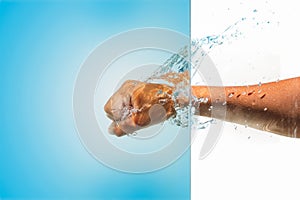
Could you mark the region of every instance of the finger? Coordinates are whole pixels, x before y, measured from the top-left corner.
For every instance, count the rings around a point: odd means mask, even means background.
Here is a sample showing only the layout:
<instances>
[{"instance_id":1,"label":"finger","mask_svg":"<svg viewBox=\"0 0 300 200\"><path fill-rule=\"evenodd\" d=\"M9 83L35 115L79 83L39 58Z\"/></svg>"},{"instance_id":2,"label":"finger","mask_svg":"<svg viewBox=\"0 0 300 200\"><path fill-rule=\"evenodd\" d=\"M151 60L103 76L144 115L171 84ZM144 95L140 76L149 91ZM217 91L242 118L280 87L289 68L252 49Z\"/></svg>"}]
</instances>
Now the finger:
<instances>
[{"instance_id":1,"label":"finger","mask_svg":"<svg viewBox=\"0 0 300 200\"><path fill-rule=\"evenodd\" d=\"M109 133L113 134L119 137L122 136L133 133L134 132L142 128L144 126L140 126L135 122L135 118L133 117L129 117L124 120L117 122L113 122L109 127Z\"/></svg>"},{"instance_id":2,"label":"finger","mask_svg":"<svg viewBox=\"0 0 300 200\"><path fill-rule=\"evenodd\" d=\"M134 113L129 117L124 120L116 122L116 121L111 124L109 128L109 132L117 136L121 136L132 133L143 128L162 122L169 118L172 114L173 112L169 110L165 110L167 109L161 105L157 104L155 104L147 111L143 113Z\"/></svg>"},{"instance_id":3,"label":"finger","mask_svg":"<svg viewBox=\"0 0 300 200\"><path fill-rule=\"evenodd\" d=\"M123 116L123 111L125 107L130 107L130 96L128 95L123 95L121 96L120 94L116 93L108 100L104 107L104 109L108 117L113 120L119 121Z\"/></svg>"},{"instance_id":4,"label":"finger","mask_svg":"<svg viewBox=\"0 0 300 200\"><path fill-rule=\"evenodd\" d=\"M139 81L131 80L129 80L124 82L122 86L113 94L107 102L104 107L105 112L106 112L108 117L114 120L115 120L119 121L123 116L125 108L131 109L130 108L132 107L131 96L132 92L136 89L144 85Z\"/></svg>"},{"instance_id":5,"label":"finger","mask_svg":"<svg viewBox=\"0 0 300 200\"><path fill-rule=\"evenodd\" d=\"M126 135L127 133L122 130L118 125L116 122L112 122L108 129L108 130L110 134L118 136L118 137Z\"/></svg>"}]
</instances>

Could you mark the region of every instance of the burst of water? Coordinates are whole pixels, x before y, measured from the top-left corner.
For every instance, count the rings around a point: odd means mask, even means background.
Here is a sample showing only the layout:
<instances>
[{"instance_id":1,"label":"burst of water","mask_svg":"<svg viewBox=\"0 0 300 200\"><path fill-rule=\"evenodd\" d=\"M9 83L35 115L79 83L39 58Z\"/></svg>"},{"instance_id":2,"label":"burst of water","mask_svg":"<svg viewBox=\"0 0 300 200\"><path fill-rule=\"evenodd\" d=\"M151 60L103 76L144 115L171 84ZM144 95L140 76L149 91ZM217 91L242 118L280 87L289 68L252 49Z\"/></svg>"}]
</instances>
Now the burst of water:
<instances>
[{"instance_id":1,"label":"burst of water","mask_svg":"<svg viewBox=\"0 0 300 200\"><path fill-rule=\"evenodd\" d=\"M240 29L243 24L255 21L256 17L242 17L232 25L228 27L221 33L217 35L212 35L197 39L192 40L190 46L185 46L176 54L174 54L146 80L140 80L151 83L152 82L168 84L174 87L173 94L171 97L175 102L179 95L190 97L190 82L189 71L192 70L192 77L196 73L195 69L199 66L207 55L215 48L226 43L229 44L244 34ZM193 115L196 111L194 107L185 106L183 107L176 103L175 108L177 115L169 119L170 122L179 126L185 127L189 125L189 120L190 110ZM197 98L192 96L193 104L196 108L202 103L207 103L209 98ZM199 122L194 120L191 121L200 129L207 127L213 121ZM235 95L231 93L227 96L230 98ZM261 25L265 23L261 22L255 22ZM247 93L243 91L242 95L246 95ZM254 8L253 13L258 12ZM159 95L163 91L158 91ZM258 86L262 86L260 82ZM225 101L222 105L226 105ZM271 23L269 20L267 24ZM261 89L257 92L260 93ZM211 111L212 107L209 108ZM161 101L160 103L165 103Z\"/></svg>"}]
</instances>

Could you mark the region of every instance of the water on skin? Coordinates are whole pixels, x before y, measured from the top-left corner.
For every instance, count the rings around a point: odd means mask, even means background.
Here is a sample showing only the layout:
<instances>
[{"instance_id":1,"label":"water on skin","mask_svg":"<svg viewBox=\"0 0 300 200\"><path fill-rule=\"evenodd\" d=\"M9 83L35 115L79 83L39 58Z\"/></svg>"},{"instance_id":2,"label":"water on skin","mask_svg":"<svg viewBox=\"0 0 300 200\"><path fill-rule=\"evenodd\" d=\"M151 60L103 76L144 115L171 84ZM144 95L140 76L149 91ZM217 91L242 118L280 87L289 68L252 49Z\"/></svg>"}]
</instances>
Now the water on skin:
<instances>
[{"instance_id":1,"label":"water on skin","mask_svg":"<svg viewBox=\"0 0 300 200\"><path fill-rule=\"evenodd\" d=\"M147 79L142 81L151 82L162 83L166 83L175 87L172 98L173 100L177 99L179 94L189 97L190 87L190 82L188 74L188 70L197 71L192 69L199 65L210 52L215 48L225 43L228 43L232 40L237 38L243 34L239 30L239 24L247 20L246 18L242 18L236 22L232 25L225 29L221 34L217 35L207 36L200 39L196 39L192 40L190 47L186 46L181 49L178 53L173 55L160 67ZM177 115L170 119L169 120L171 123L179 126L184 127L188 126L190 122L188 117L191 112L192 116L195 112L195 109L191 109L191 106L181 107L175 104L175 108ZM203 129L207 127L213 121L211 120L201 122L198 117L193 117L191 121L193 126L199 129ZM207 103L209 99L205 98L201 98L191 97L196 107L201 103ZM179 79L180 81L173 84L173 79ZM171 76L164 76L167 74L171 74ZM185 73L187 76L180 76ZM192 59L190 64L189 59ZM213 110L213 107L209 108Z\"/></svg>"},{"instance_id":2,"label":"water on skin","mask_svg":"<svg viewBox=\"0 0 300 200\"><path fill-rule=\"evenodd\" d=\"M199 65L210 52L219 46L225 44L230 44L234 40L238 39L245 34L239 29L243 25L249 25L254 23L258 25L270 24L270 21L256 22L256 17L242 17L230 26L229 26L221 33L217 35L212 35L197 39L192 40L190 46L186 46L180 49L178 53L173 55L151 75L145 80L139 80L150 83L159 83L171 85L175 88L171 97L176 103L175 99L180 95L187 97L190 97L190 85L189 70L194 71L193 68ZM175 108L177 115L167 120L172 124L183 127L187 127L190 123L189 116L195 114L195 108L188 106L183 107L176 104ZM210 120L201 122L198 117L193 117L191 121L192 121L193 128L200 129L204 129L215 120ZM206 103L209 99L200 98L198 99L192 96L195 107L201 103ZM253 11L254 15L257 11L255 8ZM191 58L191 64L189 61ZM213 110L213 107L209 108ZM136 112L133 109L132 112Z\"/></svg>"}]
</instances>

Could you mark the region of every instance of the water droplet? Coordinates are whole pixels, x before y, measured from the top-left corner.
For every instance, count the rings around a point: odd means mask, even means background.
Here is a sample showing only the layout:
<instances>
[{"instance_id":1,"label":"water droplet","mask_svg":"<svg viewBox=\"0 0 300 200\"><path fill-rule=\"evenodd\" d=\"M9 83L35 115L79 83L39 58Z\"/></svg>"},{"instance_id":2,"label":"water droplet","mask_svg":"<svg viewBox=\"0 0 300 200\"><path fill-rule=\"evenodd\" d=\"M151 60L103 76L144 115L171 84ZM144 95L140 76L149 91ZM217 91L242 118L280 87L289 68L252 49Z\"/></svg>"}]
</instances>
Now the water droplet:
<instances>
[{"instance_id":1,"label":"water droplet","mask_svg":"<svg viewBox=\"0 0 300 200\"><path fill-rule=\"evenodd\" d=\"M159 99L159 103L163 105L167 102L167 99Z\"/></svg>"},{"instance_id":2,"label":"water droplet","mask_svg":"<svg viewBox=\"0 0 300 200\"><path fill-rule=\"evenodd\" d=\"M208 109L210 112L213 108L213 106L210 106Z\"/></svg>"},{"instance_id":3,"label":"water droplet","mask_svg":"<svg viewBox=\"0 0 300 200\"><path fill-rule=\"evenodd\" d=\"M192 107L191 109L191 113L194 114L195 112L195 107Z\"/></svg>"},{"instance_id":4,"label":"water droplet","mask_svg":"<svg viewBox=\"0 0 300 200\"><path fill-rule=\"evenodd\" d=\"M260 81L258 85L260 87L262 84Z\"/></svg>"},{"instance_id":5,"label":"water droplet","mask_svg":"<svg viewBox=\"0 0 300 200\"><path fill-rule=\"evenodd\" d=\"M132 136L137 136L137 132L132 132L134 133L130 134Z\"/></svg>"},{"instance_id":6,"label":"water droplet","mask_svg":"<svg viewBox=\"0 0 300 200\"><path fill-rule=\"evenodd\" d=\"M254 92L255 91L252 91L248 93L248 96L252 95Z\"/></svg>"},{"instance_id":7,"label":"water droplet","mask_svg":"<svg viewBox=\"0 0 300 200\"><path fill-rule=\"evenodd\" d=\"M268 109L269 108L264 108L264 111L267 111Z\"/></svg>"},{"instance_id":8,"label":"water droplet","mask_svg":"<svg viewBox=\"0 0 300 200\"><path fill-rule=\"evenodd\" d=\"M293 136L295 137L293 138L297 138L297 131L298 127L297 126L294 130Z\"/></svg>"},{"instance_id":9,"label":"water droplet","mask_svg":"<svg viewBox=\"0 0 300 200\"><path fill-rule=\"evenodd\" d=\"M224 101L222 105L225 106L227 104L226 100L225 103Z\"/></svg>"},{"instance_id":10,"label":"water droplet","mask_svg":"<svg viewBox=\"0 0 300 200\"><path fill-rule=\"evenodd\" d=\"M230 98L234 96L234 95L233 91L232 93L229 93L228 97Z\"/></svg>"},{"instance_id":11,"label":"water droplet","mask_svg":"<svg viewBox=\"0 0 300 200\"><path fill-rule=\"evenodd\" d=\"M260 96L261 100L262 99L267 95L265 94L261 95Z\"/></svg>"},{"instance_id":12,"label":"water droplet","mask_svg":"<svg viewBox=\"0 0 300 200\"><path fill-rule=\"evenodd\" d=\"M162 94L164 92L162 90L158 90L157 94Z\"/></svg>"},{"instance_id":13,"label":"water droplet","mask_svg":"<svg viewBox=\"0 0 300 200\"><path fill-rule=\"evenodd\" d=\"M207 103L208 102L208 98L204 98L202 101L203 103Z\"/></svg>"}]
</instances>

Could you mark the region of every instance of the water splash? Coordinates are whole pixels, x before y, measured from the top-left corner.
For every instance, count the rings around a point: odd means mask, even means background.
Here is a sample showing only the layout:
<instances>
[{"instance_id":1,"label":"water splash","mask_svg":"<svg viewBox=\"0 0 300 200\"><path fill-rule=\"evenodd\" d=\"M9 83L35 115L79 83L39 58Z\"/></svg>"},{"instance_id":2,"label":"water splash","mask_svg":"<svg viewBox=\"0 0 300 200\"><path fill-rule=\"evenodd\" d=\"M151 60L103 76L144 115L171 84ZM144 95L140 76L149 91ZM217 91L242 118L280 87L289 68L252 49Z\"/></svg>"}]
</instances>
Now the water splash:
<instances>
[{"instance_id":1,"label":"water splash","mask_svg":"<svg viewBox=\"0 0 300 200\"><path fill-rule=\"evenodd\" d=\"M200 65L207 56L217 47L226 44L231 44L234 40L247 36L243 31L243 26L260 26L262 27L271 23L271 21L263 19L261 20L256 16L259 10L254 9L251 16L241 18L231 25L227 27L224 31L219 34L207 36L199 39L193 39L190 45L184 46L178 53L174 54L148 78L140 81L151 83L161 83L170 85L175 88L171 97L176 102L175 108L177 115L168 120L171 123L182 127L186 127L190 124L189 115L191 114L195 114L195 109L188 104L185 106L180 105L177 101L179 96L186 97L190 97L190 79L189 72L192 71L191 78L196 74L196 67ZM202 122L195 116L192 120L192 125L198 129L204 129L215 120L210 120ZM201 103L205 103L209 100L206 98L202 98L198 99L192 96L195 108ZM233 96L233 94L229 94L229 98ZM225 101L224 105L226 105Z\"/></svg>"}]
</instances>

